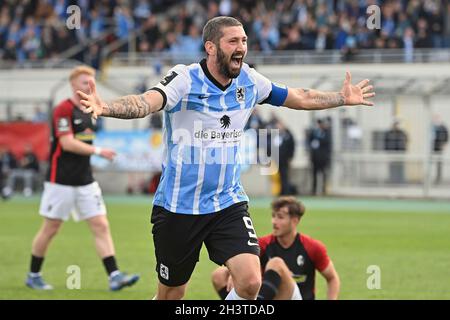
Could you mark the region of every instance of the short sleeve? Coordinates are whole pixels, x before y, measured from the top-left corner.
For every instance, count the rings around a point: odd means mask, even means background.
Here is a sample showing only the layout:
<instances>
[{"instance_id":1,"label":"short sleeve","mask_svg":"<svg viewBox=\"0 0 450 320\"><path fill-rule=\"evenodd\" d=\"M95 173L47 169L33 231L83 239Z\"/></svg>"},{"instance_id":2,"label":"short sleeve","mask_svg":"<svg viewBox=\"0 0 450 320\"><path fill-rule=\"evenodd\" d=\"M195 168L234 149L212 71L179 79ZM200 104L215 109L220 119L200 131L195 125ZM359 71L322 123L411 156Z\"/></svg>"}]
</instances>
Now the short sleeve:
<instances>
[{"instance_id":1,"label":"short sleeve","mask_svg":"<svg viewBox=\"0 0 450 320\"><path fill-rule=\"evenodd\" d=\"M261 267L264 268L267 263L269 259L269 258L267 255L267 248L269 245L273 240L273 239L272 235L266 235L268 236L260 237L258 238L258 242L260 249L260 257Z\"/></svg>"},{"instance_id":2,"label":"short sleeve","mask_svg":"<svg viewBox=\"0 0 450 320\"><path fill-rule=\"evenodd\" d=\"M306 236L302 235L301 240L309 256L313 262L316 269L320 272L327 268L330 262L330 259L327 253L326 247L323 243L319 241Z\"/></svg>"},{"instance_id":3,"label":"short sleeve","mask_svg":"<svg viewBox=\"0 0 450 320\"><path fill-rule=\"evenodd\" d=\"M286 86L274 83L259 73L255 69L251 68L249 70L250 74L254 79L257 90L257 104L264 104L266 103L275 106L281 106L285 101L288 93L288 89Z\"/></svg>"},{"instance_id":4,"label":"short sleeve","mask_svg":"<svg viewBox=\"0 0 450 320\"><path fill-rule=\"evenodd\" d=\"M316 269L320 272L327 268L330 262L330 259L327 253L326 247L323 243L319 241L315 241L315 248L314 253L312 259L314 263Z\"/></svg>"},{"instance_id":5,"label":"short sleeve","mask_svg":"<svg viewBox=\"0 0 450 320\"><path fill-rule=\"evenodd\" d=\"M183 98L187 93L191 81L189 76L188 71L186 66L180 64L170 69L166 76L156 85L150 89L160 92L163 97L163 104L162 109L170 110L178 104Z\"/></svg>"},{"instance_id":6,"label":"short sleeve","mask_svg":"<svg viewBox=\"0 0 450 320\"><path fill-rule=\"evenodd\" d=\"M260 104L265 100L267 99L270 94L272 89L272 85L271 81L264 76L259 73L253 68L249 68L249 73L254 80L257 90L257 98L256 103Z\"/></svg>"},{"instance_id":7,"label":"short sleeve","mask_svg":"<svg viewBox=\"0 0 450 320\"><path fill-rule=\"evenodd\" d=\"M53 115L53 125L55 132L55 137L59 137L66 134L73 134L72 123L71 125L72 119L72 109L69 105L65 104L62 104L55 108Z\"/></svg>"}]
</instances>

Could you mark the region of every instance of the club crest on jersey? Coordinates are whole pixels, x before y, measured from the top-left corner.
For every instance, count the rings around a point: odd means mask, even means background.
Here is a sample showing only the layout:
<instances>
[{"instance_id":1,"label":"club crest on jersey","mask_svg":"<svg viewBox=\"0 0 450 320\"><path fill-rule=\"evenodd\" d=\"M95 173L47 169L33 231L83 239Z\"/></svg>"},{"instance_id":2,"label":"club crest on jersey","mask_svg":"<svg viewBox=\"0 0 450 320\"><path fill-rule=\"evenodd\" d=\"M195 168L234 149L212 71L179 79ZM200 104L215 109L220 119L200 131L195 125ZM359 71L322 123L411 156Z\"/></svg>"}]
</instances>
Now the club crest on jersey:
<instances>
[{"instance_id":1,"label":"club crest on jersey","mask_svg":"<svg viewBox=\"0 0 450 320\"><path fill-rule=\"evenodd\" d=\"M70 129L69 120L66 118L60 118L58 121L58 131L61 132L66 132L70 131Z\"/></svg>"},{"instance_id":2,"label":"club crest on jersey","mask_svg":"<svg viewBox=\"0 0 450 320\"><path fill-rule=\"evenodd\" d=\"M300 254L297 258L297 262L298 266L303 266L304 264L304 257L301 255Z\"/></svg>"},{"instance_id":3,"label":"club crest on jersey","mask_svg":"<svg viewBox=\"0 0 450 320\"><path fill-rule=\"evenodd\" d=\"M243 87L238 87L236 90L236 98L238 102L242 102L245 101L245 88Z\"/></svg>"},{"instance_id":4,"label":"club crest on jersey","mask_svg":"<svg viewBox=\"0 0 450 320\"><path fill-rule=\"evenodd\" d=\"M225 115L220 119L220 124L221 124L223 129L227 129L230 125L231 124L231 120L229 116Z\"/></svg>"}]
</instances>

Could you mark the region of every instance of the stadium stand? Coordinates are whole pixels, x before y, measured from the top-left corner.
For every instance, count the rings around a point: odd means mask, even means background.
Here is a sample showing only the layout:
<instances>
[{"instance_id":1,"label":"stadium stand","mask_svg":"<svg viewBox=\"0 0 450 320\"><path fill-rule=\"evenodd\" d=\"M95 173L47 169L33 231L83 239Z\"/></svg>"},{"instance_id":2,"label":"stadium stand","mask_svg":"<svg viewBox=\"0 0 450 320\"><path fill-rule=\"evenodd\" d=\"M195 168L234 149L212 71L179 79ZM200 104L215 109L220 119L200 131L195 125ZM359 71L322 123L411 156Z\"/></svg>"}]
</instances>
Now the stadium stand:
<instances>
[{"instance_id":1,"label":"stadium stand","mask_svg":"<svg viewBox=\"0 0 450 320\"><path fill-rule=\"evenodd\" d=\"M101 1L37 0L18 3L11 1L0 1L0 55L2 60L22 63L29 60L34 61L58 57L71 58L99 67L102 48L114 42L119 44L117 51L129 50L141 52L198 53L202 52L201 29L207 19L220 15L232 15L242 21L248 34L251 51L271 52L275 50L314 50L319 52L330 49L340 50L345 60L350 60L361 49L379 49L450 48L450 5L447 1L433 0L394 1L390 0L350 0L318 1L304 0L262 1L248 0L239 2L230 0L212 1L147 1L143 0L125 1ZM379 5L383 16L380 29L366 29L367 7L371 5ZM71 5L79 5L81 16L79 28L68 30L64 25L72 13L65 9ZM131 48L127 39L134 34L138 35Z\"/></svg>"}]
</instances>

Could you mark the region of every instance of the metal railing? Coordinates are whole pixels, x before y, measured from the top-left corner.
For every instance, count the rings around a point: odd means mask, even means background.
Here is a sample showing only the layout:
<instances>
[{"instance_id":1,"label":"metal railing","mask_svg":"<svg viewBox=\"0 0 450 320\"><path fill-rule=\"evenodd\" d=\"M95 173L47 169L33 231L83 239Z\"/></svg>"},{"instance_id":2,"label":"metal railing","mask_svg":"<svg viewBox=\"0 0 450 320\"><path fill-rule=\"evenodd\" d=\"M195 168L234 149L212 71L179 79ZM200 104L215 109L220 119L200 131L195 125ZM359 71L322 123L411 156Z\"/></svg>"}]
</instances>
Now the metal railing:
<instances>
[{"instance_id":1,"label":"metal railing","mask_svg":"<svg viewBox=\"0 0 450 320\"><path fill-rule=\"evenodd\" d=\"M360 50L349 57L345 57L340 50L334 50L316 51L312 50L294 51L274 51L269 53L257 52L249 52L246 61L255 65L322 64L355 63L367 63L371 64L380 63L450 63L450 49L416 49L410 54L401 49L366 49ZM135 51L137 37L143 34L144 30L137 30L125 39L118 39L101 48L101 57L102 61L109 58L112 66L145 66L157 64L165 65L188 64L201 60L204 55L203 52L192 53L148 52L144 53ZM77 63L72 58L93 44L101 42L111 33L107 32L100 38L90 40L86 43L79 44L68 49L56 58L43 60L18 62L0 61L0 69L23 68L53 68L70 67ZM126 51L117 51L123 47L127 47Z\"/></svg>"},{"instance_id":2,"label":"metal railing","mask_svg":"<svg viewBox=\"0 0 450 320\"><path fill-rule=\"evenodd\" d=\"M350 56L344 57L343 53L339 50L334 50L316 51L312 50L292 51L273 51L269 53L257 52L249 52L246 60L257 65L290 64L335 64L344 62L355 63L402 63L406 62L419 63L450 63L450 49L417 49L409 53L401 49L365 49L358 51ZM129 51L115 53L112 57L112 65L125 65L130 66L151 65L155 63L160 63L164 65L172 65L180 63L187 64L200 60L204 55L204 53L186 53L154 52L146 53Z\"/></svg>"}]
</instances>

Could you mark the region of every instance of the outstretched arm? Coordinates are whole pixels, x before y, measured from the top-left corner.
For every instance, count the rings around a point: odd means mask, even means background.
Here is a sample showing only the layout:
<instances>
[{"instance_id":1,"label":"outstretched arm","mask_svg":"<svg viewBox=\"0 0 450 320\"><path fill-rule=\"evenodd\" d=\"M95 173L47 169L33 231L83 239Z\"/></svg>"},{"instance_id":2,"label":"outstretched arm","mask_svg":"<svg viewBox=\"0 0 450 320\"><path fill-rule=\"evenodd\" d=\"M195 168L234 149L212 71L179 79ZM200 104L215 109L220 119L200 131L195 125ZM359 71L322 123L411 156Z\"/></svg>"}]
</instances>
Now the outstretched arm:
<instances>
[{"instance_id":1,"label":"outstretched arm","mask_svg":"<svg viewBox=\"0 0 450 320\"><path fill-rule=\"evenodd\" d=\"M90 90L90 94L86 94L80 91L77 92L81 99L81 105L85 108L84 113L91 113L94 118L101 116L111 117L125 119L129 119L142 118L161 109L163 102L163 97L159 92L151 90L139 95L129 95L118 98L108 102L103 101L98 94L96 90L95 82L89 82Z\"/></svg>"},{"instance_id":2,"label":"outstretched arm","mask_svg":"<svg viewBox=\"0 0 450 320\"><path fill-rule=\"evenodd\" d=\"M298 89L289 88L287 97L284 106L294 109L313 110L319 110L332 108L345 105L359 105L374 106L373 102L366 100L375 96L375 92L373 92L373 86L369 84L369 80L367 79L360 82L356 85L351 85L351 76L350 72L347 72L342 89L338 92L324 92L316 90L296 88Z\"/></svg>"}]
</instances>

